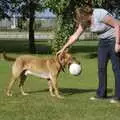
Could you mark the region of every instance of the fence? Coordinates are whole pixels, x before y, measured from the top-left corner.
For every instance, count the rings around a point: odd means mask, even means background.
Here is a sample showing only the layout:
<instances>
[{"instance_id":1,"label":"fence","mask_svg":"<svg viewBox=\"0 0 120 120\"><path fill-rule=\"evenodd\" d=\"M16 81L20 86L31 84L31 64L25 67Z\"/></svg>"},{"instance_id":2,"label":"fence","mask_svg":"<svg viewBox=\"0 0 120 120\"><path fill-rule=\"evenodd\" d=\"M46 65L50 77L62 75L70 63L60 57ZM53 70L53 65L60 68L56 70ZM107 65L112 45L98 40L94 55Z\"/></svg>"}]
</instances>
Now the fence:
<instances>
[{"instance_id":1,"label":"fence","mask_svg":"<svg viewBox=\"0 0 120 120\"><path fill-rule=\"evenodd\" d=\"M29 25L28 20L24 21L22 21L20 17L18 18L19 17L14 17L10 19L11 20L5 19L0 21L0 40L1 40L5 39L3 40L18 39L28 39L29 36L28 31ZM49 39L53 39L54 37L53 29L55 28L56 24L56 18L40 18L36 17L34 26L35 34L35 39L39 39L44 40Z\"/></svg>"},{"instance_id":2,"label":"fence","mask_svg":"<svg viewBox=\"0 0 120 120\"><path fill-rule=\"evenodd\" d=\"M0 30L6 30L6 31L10 29L11 30L21 29L24 30L28 30L28 25L29 25L28 21L30 20L23 21L21 17L12 17L12 18L8 20L9 19L4 19L0 21ZM43 29L44 28L48 28L46 29L50 28L53 29L55 27L56 23L56 18L43 18L37 17L36 16L35 21L34 27L35 31L40 30L42 28Z\"/></svg>"}]
</instances>

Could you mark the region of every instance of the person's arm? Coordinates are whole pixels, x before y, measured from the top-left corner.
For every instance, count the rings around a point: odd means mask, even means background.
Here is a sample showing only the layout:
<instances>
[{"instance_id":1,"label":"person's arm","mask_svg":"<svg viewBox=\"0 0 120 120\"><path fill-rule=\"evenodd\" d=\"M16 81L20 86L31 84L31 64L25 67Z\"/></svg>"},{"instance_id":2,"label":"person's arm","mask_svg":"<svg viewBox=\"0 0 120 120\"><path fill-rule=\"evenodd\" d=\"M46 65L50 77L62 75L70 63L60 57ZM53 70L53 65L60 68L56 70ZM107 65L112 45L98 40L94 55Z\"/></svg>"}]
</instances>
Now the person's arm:
<instances>
[{"instance_id":1,"label":"person's arm","mask_svg":"<svg viewBox=\"0 0 120 120\"><path fill-rule=\"evenodd\" d=\"M120 43L120 21L119 21L115 19L111 16L106 16L104 19L104 23L105 23L115 28L115 32L116 40L117 43Z\"/></svg>"},{"instance_id":2,"label":"person's arm","mask_svg":"<svg viewBox=\"0 0 120 120\"><path fill-rule=\"evenodd\" d=\"M78 28L73 35L70 36L67 42L62 48L61 50L57 52L57 54L61 53L68 47L74 43L82 33L84 31L81 25L81 23L78 27Z\"/></svg>"},{"instance_id":3,"label":"person's arm","mask_svg":"<svg viewBox=\"0 0 120 120\"><path fill-rule=\"evenodd\" d=\"M111 16L106 16L104 19L104 23L109 25L113 27L115 29L115 33L116 41L115 50L116 52L120 52L120 47L119 49L120 46L117 45L120 45L120 21L119 21L115 19Z\"/></svg>"}]
</instances>

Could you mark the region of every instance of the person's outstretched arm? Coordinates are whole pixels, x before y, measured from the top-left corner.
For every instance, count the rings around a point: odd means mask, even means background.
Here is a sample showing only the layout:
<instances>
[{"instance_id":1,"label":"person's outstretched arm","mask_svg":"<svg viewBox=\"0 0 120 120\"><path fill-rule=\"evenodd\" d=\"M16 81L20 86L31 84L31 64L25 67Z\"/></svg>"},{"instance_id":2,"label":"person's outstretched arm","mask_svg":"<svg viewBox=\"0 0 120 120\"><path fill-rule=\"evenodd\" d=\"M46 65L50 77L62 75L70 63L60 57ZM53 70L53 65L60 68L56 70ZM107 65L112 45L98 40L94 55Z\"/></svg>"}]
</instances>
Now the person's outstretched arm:
<instances>
[{"instance_id":1,"label":"person's outstretched arm","mask_svg":"<svg viewBox=\"0 0 120 120\"><path fill-rule=\"evenodd\" d=\"M81 24L80 23L77 29L74 33L75 34L71 35L66 43L62 48L62 49L57 52L57 54L63 53L66 48L67 48L75 42L76 42L76 41L78 38L83 32L84 31Z\"/></svg>"}]
</instances>

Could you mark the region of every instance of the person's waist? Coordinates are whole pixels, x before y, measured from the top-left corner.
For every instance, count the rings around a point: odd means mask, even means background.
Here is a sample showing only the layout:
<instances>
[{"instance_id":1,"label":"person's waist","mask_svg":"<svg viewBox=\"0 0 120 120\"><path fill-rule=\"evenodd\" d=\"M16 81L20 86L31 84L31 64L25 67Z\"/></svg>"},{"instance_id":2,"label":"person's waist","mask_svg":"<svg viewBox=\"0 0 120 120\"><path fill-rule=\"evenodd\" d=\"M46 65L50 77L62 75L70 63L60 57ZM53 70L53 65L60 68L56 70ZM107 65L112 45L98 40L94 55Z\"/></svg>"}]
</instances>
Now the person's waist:
<instances>
[{"instance_id":1,"label":"person's waist","mask_svg":"<svg viewBox=\"0 0 120 120\"><path fill-rule=\"evenodd\" d=\"M114 41L115 39L115 37L108 37L106 38L100 38L100 41L104 41L102 42L109 41Z\"/></svg>"},{"instance_id":2,"label":"person's waist","mask_svg":"<svg viewBox=\"0 0 120 120\"><path fill-rule=\"evenodd\" d=\"M102 39L106 39L107 38L111 39L115 37L115 30L111 28L112 29L110 29L107 31L99 34L98 32L98 38Z\"/></svg>"},{"instance_id":3,"label":"person's waist","mask_svg":"<svg viewBox=\"0 0 120 120\"><path fill-rule=\"evenodd\" d=\"M105 39L100 39L99 44L101 46L106 46L107 48L107 46L115 44L115 38L103 38Z\"/></svg>"},{"instance_id":4,"label":"person's waist","mask_svg":"<svg viewBox=\"0 0 120 120\"><path fill-rule=\"evenodd\" d=\"M100 35L105 34L105 33L110 31L112 28L111 27L107 27L107 28L103 30L98 32L97 34Z\"/></svg>"}]
</instances>

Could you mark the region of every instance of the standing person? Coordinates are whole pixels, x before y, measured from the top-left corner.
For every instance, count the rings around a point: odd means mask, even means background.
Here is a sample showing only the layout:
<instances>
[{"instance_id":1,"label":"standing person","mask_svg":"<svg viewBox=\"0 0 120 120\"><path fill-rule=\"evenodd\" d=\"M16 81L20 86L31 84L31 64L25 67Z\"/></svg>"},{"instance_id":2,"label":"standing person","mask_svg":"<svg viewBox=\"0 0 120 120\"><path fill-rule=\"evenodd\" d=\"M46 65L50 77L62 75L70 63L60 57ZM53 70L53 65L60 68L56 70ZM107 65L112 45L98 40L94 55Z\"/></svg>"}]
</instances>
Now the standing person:
<instances>
[{"instance_id":1,"label":"standing person","mask_svg":"<svg viewBox=\"0 0 120 120\"><path fill-rule=\"evenodd\" d=\"M68 47L77 41L78 37L82 34L87 27L90 27L90 30L97 33L99 39L98 56L98 73L99 83L98 88L96 92L96 96L89 99L93 100L107 98L107 64L109 59L111 60L112 64L112 69L114 73L115 77L115 96L109 101L112 103L116 103L120 101L120 62L118 54L120 51L120 22L113 17L109 12L104 9L100 8L93 8L89 5L86 5L82 7L84 8L77 8L75 12L75 20L77 29L76 30L69 38L65 45L62 47L63 48L56 53L58 54L62 54L67 47Z\"/></svg>"}]
</instances>

